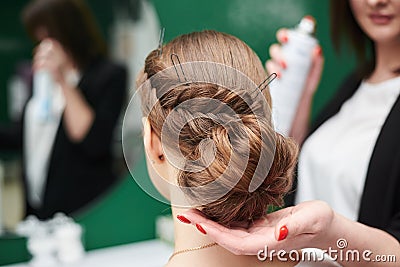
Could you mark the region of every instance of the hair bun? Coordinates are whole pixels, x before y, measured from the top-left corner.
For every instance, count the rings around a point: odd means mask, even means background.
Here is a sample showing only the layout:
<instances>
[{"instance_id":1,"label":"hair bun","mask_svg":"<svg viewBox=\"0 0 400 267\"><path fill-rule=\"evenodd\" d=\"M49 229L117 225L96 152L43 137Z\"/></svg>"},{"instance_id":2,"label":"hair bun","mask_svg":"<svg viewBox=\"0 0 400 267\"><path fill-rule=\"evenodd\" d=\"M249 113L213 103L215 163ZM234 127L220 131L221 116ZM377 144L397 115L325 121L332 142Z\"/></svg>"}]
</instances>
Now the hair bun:
<instances>
[{"instance_id":1,"label":"hair bun","mask_svg":"<svg viewBox=\"0 0 400 267\"><path fill-rule=\"evenodd\" d=\"M180 36L164 46L161 55L155 49L146 59L144 70L154 89L157 100L153 106L143 101L152 128L157 136L162 137L162 143L173 156L168 158L184 164L184 168L179 168L177 181L188 198L193 199L194 206L200 208L206 216L224 225L230 225L257 219L264 215L269 205L281 205L283 197L291 187L293 170L297 155L297 145L291 140L275 133L271 123L270 100L268 90L260 91L257 86L265 80L266 74L262 64L258 57L245 43L233 36L213 31L205 31ZM189 82L176 84L178 73L184 69ZM182 65L177 68L171 61L171 54L178 54ZM211 190L193 190L214 182L218 187ZM248 190L254 181L259 181L254 191ZM164 138L165 129L171 129L171 134ZM169 80L174 86L172 90L162 90L168 88ZM149 89L141 93L146 97ZM193 73L196 79L189 79ZM176 117L170 119L171 112ZM200 82L196 75L201 76ZM183 63L198 63L187 65ZM265 148L267 156L263 154ZM215 101L221 104L214 105ZM156 77L157 82L151 78Z\"/></svg>"}]
</instances>

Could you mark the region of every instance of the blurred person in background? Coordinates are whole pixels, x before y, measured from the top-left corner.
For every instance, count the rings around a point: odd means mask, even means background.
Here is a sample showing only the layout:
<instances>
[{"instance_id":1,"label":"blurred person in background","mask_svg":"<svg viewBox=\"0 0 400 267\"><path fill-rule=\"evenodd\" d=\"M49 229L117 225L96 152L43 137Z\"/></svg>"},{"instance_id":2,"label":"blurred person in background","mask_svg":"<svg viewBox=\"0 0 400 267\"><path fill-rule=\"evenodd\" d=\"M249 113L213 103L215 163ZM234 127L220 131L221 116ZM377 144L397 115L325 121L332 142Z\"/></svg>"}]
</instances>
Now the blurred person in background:
<instances>
[{"instance_id":1,"label":"blurred person in background","mask_svg":"<svg viewBox=\"0 0 400 267\"><path fill-rule=\"evenodd\" d=\"M113 171L112 142L115 127L125 100L127 77L125 68L110 61L107 57L107 45L103 39L91 13L84 1L76 0L33 0L25 7L22 13L23 24L31 38L38 44L34 50L33 65L33 94L26 105L21 123L15 127L0 127L0 149L5 150L21 149L23 153L23 177L26 195L26 215L33 214L42 219L48 218L58 212L69 214L78 210L106 191L118 179Z\"/></svg>"}]
</instances>

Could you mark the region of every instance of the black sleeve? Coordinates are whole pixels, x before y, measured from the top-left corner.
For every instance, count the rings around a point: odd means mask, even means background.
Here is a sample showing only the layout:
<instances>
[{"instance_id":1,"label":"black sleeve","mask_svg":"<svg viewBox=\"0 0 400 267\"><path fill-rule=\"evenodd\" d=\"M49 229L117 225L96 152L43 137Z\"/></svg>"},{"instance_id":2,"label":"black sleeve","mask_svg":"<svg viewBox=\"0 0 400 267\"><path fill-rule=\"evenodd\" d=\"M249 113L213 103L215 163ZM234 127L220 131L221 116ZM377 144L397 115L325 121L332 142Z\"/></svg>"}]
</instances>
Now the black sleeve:
<instances>
[{"instance_id":1,"label":"black sleeve","mask_svg":"<svg viewBox=\"0 0 400 267\"><path fill-rule=\"evenodd\" d=\"M396 214L392 219L389 226L385 229L383 230L385 231L392 235L394 237L400 242L400 212Z\"/></svg>"},{"instance_id":2,"label":"black sleeve","mask_svg":"<svg viewBox=\"0 0 400 267\"><path fill-rule=\"evenodd\" d=\"M22 128L22 122L17 122L19 123L14 123L6 125L7 124L0 124L0 149L2 152L5 151L12 151L21 150L22 148L23 139Z\"/></svg>"},{"instance_id":3,"label":"black sleeve","mask_svg":"<svg viewBox=\"0 0 400 267\"><path fill-rule=\"evenodd\" d=\"M95 117L92 125L86 136L81 142L80 144L85 153L93 157L101 157L109 152L114 133L114 129L117 122L126 96L127 74L126 69L123 67L114 65L113 71L108 74L108 77L101 86L105 87L98 91L102 92L96 96L98 98L92 103L96 103L92 107L95 113Z\"/></svg>"},{"instance_id":4,"label":"black sleeve","mask_svg":"<svg viewBox=\"0 0 400 267\"><path fill-rule=\"evenodd\" d=\"M368 194L366 198L363 195L360 211L360 216L359 221L371 226L381 229L392 235L394 237L400 242L400 147L392 143L397 148L397 152L395 156L389 152L385 155L380 157L386 162L389 162L388 166L384 166L385 162L378 167L372 167L382 176L368 177L370 183L364 188L364 194ZM379 170L380 166L386 169L384 170ZM389 170L389 174L385 172ZM386 140L389 138L382 138Z\"/></svg>"},{"instance_id":5,"label":"black sleeve","mask_svg":"<svg viewBox=\"0 0 400 267\"><path fill-rule=\"evenodd\" d=\"M380 229L382 229L390 234L394 237L400 242L400 148L393 163L392 161L393 167L392 175L388 182L382 179L384 177L378 177L378 182L381 181L389 187L388 191L379 194L382 196L383 200L381 201L376 198L371 201L379 202L377 203L386 206L384 207L379 207L379 204L375 209L385 210L383 213L389 214L389 218L388 223L384 223L385 226ZM376 216L376 212L375 214L371 214L371 217ZM374 188L379 187L378 185Z\"/></svg>"}]
</instances>

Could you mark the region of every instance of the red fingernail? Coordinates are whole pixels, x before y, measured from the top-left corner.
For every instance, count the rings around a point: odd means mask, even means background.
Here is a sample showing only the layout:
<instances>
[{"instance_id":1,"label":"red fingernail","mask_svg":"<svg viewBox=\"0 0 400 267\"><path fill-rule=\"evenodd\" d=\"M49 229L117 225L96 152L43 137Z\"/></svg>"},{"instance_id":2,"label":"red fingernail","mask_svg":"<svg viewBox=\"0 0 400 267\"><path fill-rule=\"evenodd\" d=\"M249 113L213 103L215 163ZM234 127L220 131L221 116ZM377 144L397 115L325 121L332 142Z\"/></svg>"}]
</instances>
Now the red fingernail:
<instances>
[{"instance_id":1,"label":"red fingernail","mask_svg":"<svg viewBox=\"0 0 400 267\"><path fill-rule=\"evenodd\" d=\"M321 56L322 54L322 48L319 46L318 46L315 51L316 55Z\"/></svg>"},{"instance_id":2,"label":"red fingernail","mask_svg":"<svg viewBox=\"0 0 400 267\"><path fill-rule=\"evenodd\" d=\"M283 36L282 39L282 43L287 43L288 41L288 37L287 36Z\"/></svg>"},{"instance_id":3,"label":"red fingernail","mask_svg":"<svg viewBox=\"0 0 400 267\"><path fill-rule=\"evenodd\" d=\"M283 240L287 237L288 233L288 228L286 226L282 226L280 229L278 240L279 241Z\"/></svg>"},{"instance_id":4,"label":"red fingernail","mask_svg":"<svg viewBox=\"0 0 400 267\"><path fill-rule=\"evenodd\" d=\"M281 59L280 63L283 69L286 69L287 67L286 62L282 60Z\"/></svg>"},{"instance_id":5,"label":"red fingernail","mask_svg":"<svg viewBox=\"0 0 400 267\"><path fill-rule=\"evenodd\" d=\"M281 77L281 73L280 72L276 72L277 78L280 79Z\"/></svg>"},{"instance_id":6,"label":"red fingernail","mask_svg":"<svg viewBox=\"0 0 400 267\"><path fill-rule=\"evenodd\" d=\"M201 225L197 224L196 223L196 227L201 233L206 234L208 234L206 232Z\"/></svg>"},{"instance_id":7,"label":"red fingernail","mask_svg":"<svg viewBox=\"0 0 400 267\"><path fill-rule=\"evenodd\" d=\"M181 215L177 215L177 219L183 223L190 224L191 223L190 220L189 220L185 217Z\"/></svg>"}]
</instances>

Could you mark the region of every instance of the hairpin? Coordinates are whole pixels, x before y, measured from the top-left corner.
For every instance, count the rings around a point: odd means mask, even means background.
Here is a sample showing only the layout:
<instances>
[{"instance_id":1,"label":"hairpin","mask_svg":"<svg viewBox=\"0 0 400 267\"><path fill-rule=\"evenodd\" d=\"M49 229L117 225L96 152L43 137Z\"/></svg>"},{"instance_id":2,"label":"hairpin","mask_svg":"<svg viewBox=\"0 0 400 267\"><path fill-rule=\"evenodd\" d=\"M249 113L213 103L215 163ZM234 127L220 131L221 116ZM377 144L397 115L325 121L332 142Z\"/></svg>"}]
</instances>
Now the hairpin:
<instances>
[{"instance_id":1,"label":"hairpin","mask_svg":"<svg viewBox=\"0 0 400 267\"><path fill-rule=\"evenodd\" d=\"M275 73L273 73L267 77L257 88L262 92L271 82L277 78L277 74Z\"/></svg>"},{"instance_id":2,"label":"hairpin","mask_svg":"<svg viewBox=\"0 0 400 267\"><path fill-rule=\"evenodd\" d=\"M158 56L161 56L162 52L162 48L164 39L165 28L163 27L164 28L160 29L159 41L158 50Z\"/></svg>"},{"instance_id":3,"label":"hairpin","mask_svg":"<svg viewBox=\"0 0 400 267\"><path fill-rule=\"evenodd\" d=\"M188 81L186 78L185 73L184 73L182 65L177 54L172 53L171 56L171 60L176 72L179 82L185 82L187 83ZM176 59L177 60L181 70L184 80L184 81L181 80L181 77L178 71L176 64L174 60L175 57Z\"/></svg>"}]
</instances>

